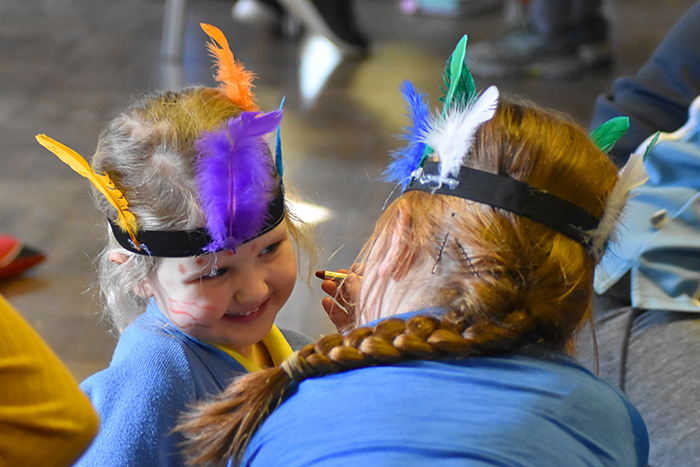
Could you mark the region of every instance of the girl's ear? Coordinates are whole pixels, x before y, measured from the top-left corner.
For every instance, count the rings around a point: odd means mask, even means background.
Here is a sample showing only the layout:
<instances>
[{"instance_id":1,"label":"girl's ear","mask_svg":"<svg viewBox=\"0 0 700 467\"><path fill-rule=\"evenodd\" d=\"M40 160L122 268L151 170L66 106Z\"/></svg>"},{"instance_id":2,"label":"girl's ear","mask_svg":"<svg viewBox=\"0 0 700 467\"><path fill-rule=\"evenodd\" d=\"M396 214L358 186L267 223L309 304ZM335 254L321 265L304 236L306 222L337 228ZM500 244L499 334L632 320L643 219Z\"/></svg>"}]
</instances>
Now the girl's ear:
<instances>
[{"instance_id":1,"label":"girl's ear","mask_svg":"<svg viewBox=\"0 0 700 467\"><path fill-rule=\"evenodd\" d=\"M398 211L398 220L391 235L390 246L389 250L378 266L377 274L381 277L385 277L395 271L398 260L408 261L413 262L414 258L408 258L404 257L407 253L403 238L410 224L411 210L409 203L404 200L399 202ZM405 271L411 266L408 264L402 269Z\"/></svg>"},{"instance_id":2,"label":"girl's ear","mask_svg":"<svg viewBox=\"0 0 700 467\"><path fill-rule=\"evenodd\" d=\"M114 263L120 265L124 264L128 259L128 255L125 254L120 252L113 251L109 253L109 260Z\"/></svg>"},{"instance_id":3,"label":"girl's ear","mask_svg":"<svg viewBox=\"0 0 700 467\"><path fill-rule=\"evenodd\" d=\"M151 298L153 295L152 289L148 280L142 280L139 284L132 287L134 292L139 296L146 298ZM119 252L114 251L109 253L109 260L118 265L122 266L129 259L129 255Z\"/></svg>"}]
</instances>

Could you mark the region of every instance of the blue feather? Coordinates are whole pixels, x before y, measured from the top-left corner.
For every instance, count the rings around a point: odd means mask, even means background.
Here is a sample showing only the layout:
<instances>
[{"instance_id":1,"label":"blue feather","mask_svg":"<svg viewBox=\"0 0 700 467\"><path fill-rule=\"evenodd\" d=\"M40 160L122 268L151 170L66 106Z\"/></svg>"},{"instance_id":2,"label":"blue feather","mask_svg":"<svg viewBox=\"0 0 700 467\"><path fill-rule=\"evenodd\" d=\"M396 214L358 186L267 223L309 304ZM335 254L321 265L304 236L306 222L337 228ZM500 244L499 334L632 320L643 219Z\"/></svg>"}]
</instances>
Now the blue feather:
<instances>
[{"instance_id":1,"label":"blue feather","mask_svg":"<svg viewBox=\"0 0 700 467\"><path fill-rule=\"evenodd\" d=\"M405 127L402 138L408 141L407 145L402 149L396 151L391 154L392 160L383 176L384 180L402 184L404 189L409 182L411 175L419 166L425 150L425 145L424 141L430 129L430 112L424 94L418 93L411 82L405 81L401 89L403 96L407 103L412 125Z\"/></svg>"},{"instance_id":2,"label":"blue feather","mask_svg":"<svg viewBox=\"0 0 700 467\"><path fill-rule=\"evenodd\" d=\"M282 160L281 136L280 135L280 126L278 126L276 132L276 143L275 156L276 168L280 179L282 179L284 170ZM283 106L285 99L284 95L280 104L279 110L282 111Z\"/></svg>"}]
</instances>

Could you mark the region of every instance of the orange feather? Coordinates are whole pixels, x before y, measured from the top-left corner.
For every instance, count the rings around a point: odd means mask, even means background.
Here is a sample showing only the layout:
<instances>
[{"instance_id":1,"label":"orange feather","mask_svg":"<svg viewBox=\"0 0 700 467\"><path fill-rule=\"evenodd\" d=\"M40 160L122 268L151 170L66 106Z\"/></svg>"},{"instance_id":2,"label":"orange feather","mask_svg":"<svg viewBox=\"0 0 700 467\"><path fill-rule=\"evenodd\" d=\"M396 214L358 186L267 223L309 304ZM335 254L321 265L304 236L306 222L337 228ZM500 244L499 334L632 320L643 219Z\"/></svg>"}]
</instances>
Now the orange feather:
<instances>
[{"instance_id":1,"label":"orange feather","mask_svg":"<svg viewBox=\"0 0 700 467\"><path fill-rule=\"evenodd\" d=\"M218 69L215 78L220 83L219 87L223 93L233 101L241 106L244 111L254 111L258 110L258 106L254 103L254 97L251 90L253 86L251 81L256 77L253 73L246 70L240 62L236 62L230 48L227 40L222 32L217 28L211 25L204 23L200 23L201 28L209 35L213 42L208 44L208 48L212 55L216 60Z\"/></svg>"}]
</instances>

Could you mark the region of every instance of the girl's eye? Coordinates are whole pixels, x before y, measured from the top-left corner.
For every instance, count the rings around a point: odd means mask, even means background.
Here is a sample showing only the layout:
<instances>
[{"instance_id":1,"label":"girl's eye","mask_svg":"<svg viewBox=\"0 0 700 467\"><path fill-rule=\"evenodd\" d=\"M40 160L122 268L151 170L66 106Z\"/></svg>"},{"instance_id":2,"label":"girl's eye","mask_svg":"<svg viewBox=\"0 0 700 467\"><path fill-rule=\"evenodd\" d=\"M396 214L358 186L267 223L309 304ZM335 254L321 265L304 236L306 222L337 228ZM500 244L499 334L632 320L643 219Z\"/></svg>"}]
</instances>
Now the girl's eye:
<instances>
[{"instance_id":1,"label":"girl's eye","mask_svg":"<svg viewBox=\"0 0 700 467\"><path fill-rule=\"evenodd\" d=\"M282 242L283 241L278 241L261 250L260 255L260 256L267 255L274 253L278 248Z\"/></svg>"},{"instance_id":2,"label":"girl's eye","mask_svg":"<svg viewBox=\"0 0 700 467\"><path fill-rule=\"evenodd\" d=\"M202 276L202 279L211 279L222 276L223 275L228 271L228 268L214 268L210 273Z\"/></svg>"}]
</instances>

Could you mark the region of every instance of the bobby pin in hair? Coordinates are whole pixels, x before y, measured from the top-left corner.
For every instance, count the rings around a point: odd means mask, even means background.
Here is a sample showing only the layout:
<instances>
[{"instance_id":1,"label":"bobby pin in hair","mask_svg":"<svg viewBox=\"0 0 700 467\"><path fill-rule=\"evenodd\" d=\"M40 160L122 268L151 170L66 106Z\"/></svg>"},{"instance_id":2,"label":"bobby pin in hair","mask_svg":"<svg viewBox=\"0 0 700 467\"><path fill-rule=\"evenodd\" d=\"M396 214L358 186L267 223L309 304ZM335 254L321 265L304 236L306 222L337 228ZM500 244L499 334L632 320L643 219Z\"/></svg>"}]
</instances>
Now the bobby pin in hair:
<instances>
[{"instance_id":1,"label":"bobby pin in hair","mask_svg":"<svg viewBox=\"0 0 700 467\"><path fill-rule=\"evenodd\" d=\"M443 241L434 266L431 272L431 274L435 274L437 270L438 265L441 260L444 249L449 235L449 231L448 234L447 232Z\"/></svg>"},{"instance_id":2,"label":"bobby pin in hair","mask_svg":"<svg viewBox=\"0 0 700 467\"><path fill-rule=\"evenodd\" d=\"M465 260L469 265L471 269L473 274L478 277L479 275L478 273L471 262L469 257L461 244L456 240L455 242L460 250Z\"/></svg>"}]
</instances>

